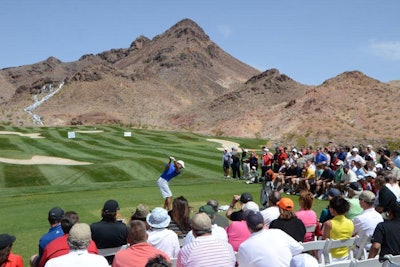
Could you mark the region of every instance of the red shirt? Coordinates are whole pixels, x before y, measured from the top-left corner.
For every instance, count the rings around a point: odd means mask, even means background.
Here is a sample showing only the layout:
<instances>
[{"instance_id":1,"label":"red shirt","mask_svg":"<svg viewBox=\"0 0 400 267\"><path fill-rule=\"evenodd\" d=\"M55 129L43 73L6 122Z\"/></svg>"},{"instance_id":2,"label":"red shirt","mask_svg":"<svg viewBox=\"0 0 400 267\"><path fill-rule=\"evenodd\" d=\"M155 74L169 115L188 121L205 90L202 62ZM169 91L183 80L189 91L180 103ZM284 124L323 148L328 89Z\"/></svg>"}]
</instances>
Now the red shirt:
<instances>
[{"instance_id":1,"label":"red shirt","mask_svg":"<svg viewBox=\"0 0 400 267\"><path fill-rule=\"evenodd\" d=\"M149 259L154 257L159 254L166 258L167 262L171 262L170 258L167 254L160 250L147 243L139 243L131 245L128 249L118 251L115 255L115 257L112 263L112 267L120 267L129 266L144 267L147 263Z\"/></svg>"},{"instance_id":2,"label":"red shirt","mask_svg":"<svg viewBox=\"0 0 400 267\"><path fill-rule=\"evenodd\" d=\"M19 255L13 254L11 251L6 262L1 265L1 267L24 267L24 265L22 257Z\"/></svg>"},{"instance_id":3,"label":"red shirt","mask_svg":"<svg viewBox=\"0 0 400 267\"><path fill-rule=\"evenodd\" d=\"M64 255L69 253L70 249L70 248L67 241L68 235L69 234L64 234L64 235L55 239L46 246L40 261L38 265L38 267L44 267L47 261L53 258ZM87 249L89 253L96 254L98 254L97 246L93 240L91 240L89 245Z\"/></svg>"}]
</instances>

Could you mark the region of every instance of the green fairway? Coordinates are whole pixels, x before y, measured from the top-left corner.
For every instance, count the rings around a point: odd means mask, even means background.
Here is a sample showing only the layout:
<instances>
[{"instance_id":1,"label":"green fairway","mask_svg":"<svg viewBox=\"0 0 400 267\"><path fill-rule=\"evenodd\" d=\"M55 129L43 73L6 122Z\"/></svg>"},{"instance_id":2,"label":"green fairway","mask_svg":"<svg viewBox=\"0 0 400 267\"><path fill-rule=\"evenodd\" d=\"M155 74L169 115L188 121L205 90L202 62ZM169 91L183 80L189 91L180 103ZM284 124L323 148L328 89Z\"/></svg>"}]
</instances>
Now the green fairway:
<instances>
[{"instance_id":1,"label":"green fairway","mask_svg":"<svg viewBox=\"0 0 400 267\"><path fill-rule=\"evenodd\" d=\"M0 158L19 160L27 160L34 156L47 156L92 163L88 165L69 165L47 164L23 165L0 162L0 210L1 214L0 232L14 234L17 238L13 251L23 256L26 266L30 255L37 253L38 239L48 230L47 211L56 205L66 210L74 210L78 212L82 222L91 223L100 219L100 211L104 202L108 199L115 199L120 203L122 216L128 219L138 203L146 203L152 208L163 205L163 200L156 185L156 181L163 169L169 155L185 161L186 168L181 175L173 179L170 184L175 197L182 195L187 198L194 212L210 198L218 199L221 205L229 205L233 195L247 191L252 193L258 203L261 184L248 185L243 182L224 179L221 164L222 151L217 150L223 145L207 141L208 138L229 140L240 144L241 147L253 148L259 151L261 146L266 144L266 140L245 139L210 137L189 133L136 130L117 126L66 128L19 128L2 126L0 132L40 133L43 138L36 139L14 134L0 134ZM320 210L328 203L316 200L315 206L318 216ZM76 131L76 139L67 139L68 131ZM132 137L124 137L124 132L132 132ZM298 197L292 197L297 205Z\"/></svg>"}]
</instances>

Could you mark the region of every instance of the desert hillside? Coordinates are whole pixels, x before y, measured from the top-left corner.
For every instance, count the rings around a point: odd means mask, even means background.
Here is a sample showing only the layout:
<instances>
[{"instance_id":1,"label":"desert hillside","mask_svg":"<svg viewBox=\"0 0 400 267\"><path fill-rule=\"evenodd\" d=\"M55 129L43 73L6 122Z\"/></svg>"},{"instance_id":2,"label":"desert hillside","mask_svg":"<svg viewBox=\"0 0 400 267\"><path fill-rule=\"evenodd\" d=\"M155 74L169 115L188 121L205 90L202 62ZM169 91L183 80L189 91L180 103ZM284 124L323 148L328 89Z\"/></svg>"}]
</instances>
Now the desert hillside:
<instances>
[{"instance_id":1,"label":"desert hillside","mask_svg":"<svg viewBox=\"0 0 400 267\"><path fill-rule=\"evenodd\" d=\"M116 48L94 55L84 55L76 62L63 62L53 57L34 64L0 70L0 119L4 125L31 126L40 125L49 126L118 124L140 128L189 131L222 136L253 137L268 139L273 143L304 143L315 144L333 140L337 142L364 142L383 143L398 139L399 125L398 115L400 87L399 81L383 83L356 70L343 72L317 86L302 85L276 69L260 71L234 58L213 42L200 26L190 19L184 19L152 39L140 35L126 48Z\"/></svg>"}]
</instances>

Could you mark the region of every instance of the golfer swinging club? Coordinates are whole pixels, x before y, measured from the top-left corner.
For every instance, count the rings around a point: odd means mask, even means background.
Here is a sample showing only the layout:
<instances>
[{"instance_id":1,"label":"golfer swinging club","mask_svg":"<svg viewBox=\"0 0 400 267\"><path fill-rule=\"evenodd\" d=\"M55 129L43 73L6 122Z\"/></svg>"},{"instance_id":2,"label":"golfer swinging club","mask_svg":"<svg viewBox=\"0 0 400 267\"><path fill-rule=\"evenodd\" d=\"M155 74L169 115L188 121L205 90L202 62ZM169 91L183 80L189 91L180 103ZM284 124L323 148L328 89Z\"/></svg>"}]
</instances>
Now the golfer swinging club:
<instances>
[{"instance_id":1,"label":"golfer swinging club","mask_svg":"<svg viewBox=\"0 0 400 267\"><path fill-rule=\"evenodd\" d=\"M171 208L172 193L169 187L169 181L173 178L181 173L182 169L185 169L184 162L181 160L176 161L174 157L170 156L169 161L166 165L164 171L160 176L157 182L157 184L163 197L165 200L164 205L164 209L168 210L172 209Z\"/></svg>"}]
</instances>

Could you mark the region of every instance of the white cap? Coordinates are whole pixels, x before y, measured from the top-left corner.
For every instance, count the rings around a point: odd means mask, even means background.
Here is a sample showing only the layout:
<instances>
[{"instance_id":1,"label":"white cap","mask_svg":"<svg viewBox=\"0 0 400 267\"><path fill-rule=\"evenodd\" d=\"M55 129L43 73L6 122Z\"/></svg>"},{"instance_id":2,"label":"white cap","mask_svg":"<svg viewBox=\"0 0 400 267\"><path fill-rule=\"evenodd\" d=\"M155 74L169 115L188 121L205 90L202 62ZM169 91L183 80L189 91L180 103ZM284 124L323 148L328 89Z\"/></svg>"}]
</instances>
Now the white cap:
<instances>
[{"instance_id":1,"label":"white cap","mask_svg":"<svg viewBox=\"0 0 400 267\"><path fill-rule=\"evenodd\" d=\"M175 162L179 164L183 167L181 168L185 168L184 162L182 160L178 160L178 161Z\"/></svg>"},{"instance_id":2,"label":"white cap","mask_svg":"<svg viewBox=\"0 0 400 267\"><path fill-rule=\"evenodd\" d=\"M351 151L355 152L359 152L358 148L355 147L351 149L353 150Z\"/></svg>"}]
</instances>

